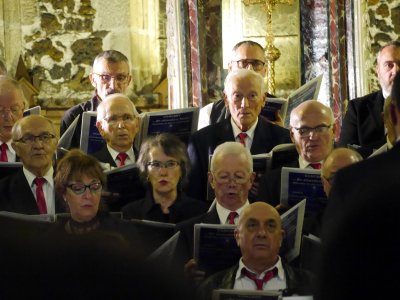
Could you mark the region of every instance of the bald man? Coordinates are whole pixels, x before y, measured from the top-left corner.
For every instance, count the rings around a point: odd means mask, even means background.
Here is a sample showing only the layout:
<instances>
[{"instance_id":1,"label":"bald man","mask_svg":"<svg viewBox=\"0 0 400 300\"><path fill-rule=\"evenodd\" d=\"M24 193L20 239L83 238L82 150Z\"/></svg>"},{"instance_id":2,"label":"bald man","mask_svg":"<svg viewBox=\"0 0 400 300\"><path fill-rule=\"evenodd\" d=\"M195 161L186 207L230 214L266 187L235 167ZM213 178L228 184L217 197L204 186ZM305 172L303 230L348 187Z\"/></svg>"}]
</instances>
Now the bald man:
<instances>
[{"instance_id":1,"label":"bald man","mask_svg":"<svg viewBox=\"0 0 400 300\"><path fill-rule=\"evenodd\" d=\"M332 150L334 143L334 126L333 128L334 119L332 110L317 100L309 100L302 103L292 110L290 117L290 136L293 143L295 144L298 155L298 159L287 162L283 165L273 170L261 178L258 199L269 203L275 206L279 203L280 199L281 179L281 167L288 167L305 169L308 168L320 169L322 165L323 161Z\"/></svg>"},{"instance_id":2,"label":"bald man","mask_svg":"<svg viewBox=\"0 0 400 300\"><path fill-rule=\"evenodd\" d=\"M11 144L11 133L13 125L20 119L23 117L23 113L26 101L23 92L19 83L13 79L4 76L0 76L0 162L14 162L18 160L15 152Z\"/></svg>"},{"instance_id":3,"label":"bald man","mask_svg":"<svg viewBox=\"0 0 400 300\"><path fill-rule=\"evenodd\" d=\"M383 145L386 141L384 125L381 115L383 109L384 101L390 94L392 88L395 75L400 71L400 41L394 41L386 44L381 48L377 56L376 71L381 90L377 91L356 99L349 101L348 109L342 123L340 139L339 144L345 148L349 144L355 144L362 147L358 150L366 158L373 150L378 148Z\"/></svg>"},{"instance_id":4,"label":"bald man","mask_svg":"<svg viewBox=\"0 0 400 300\"><path fill-rule=\"evenodd\" d=\"M39 115L30 115L19 120L15 123L12 129L12 147L23 163L23 167L14 174L4 178L0 182L0 193L1 197L0 210L3 210L25 214L52 214L63 211L61 196L55 195L53 175L54 171L53 166L53 157L57 147L57 139L54 126L52 122L44 117Z\"/></svg>"},{"instance_id":5,"label":"bald man","mask_svg":"<svg viewBox=\"0 0 400 300\"><path fill-rule=\"evenodd\" d=\"M242 256L237 264L226 270L217 273L207 278L199 288L201 295L200 299L211 299L212 290L217 289L258 290L283 290L285 295L296 294L302 295L310 293L310 277L308 273L302 272L293 268L282 259L279 255L280 248L284 237L280 215L273 206L263 202L255 202L245 208L239 218L239 221L234 233L236 241L241 251Z\"/></svg>"},{"instance_id":6,"label":"bald man","mask_svg":"<svg viewBox=\"0 0 400 300\"><path fill-rule=\"evenodd\" d=\"M125 165L134 163L137 156L137 152L133 147L134 140L140 128L140 120L139 115L132 101L126 96L119 93L115 93L107 96L99 105L97 109L97 120L96 125L101 135L106 142L106 146L97 152L93 154L101 163L106 164L110 167L120 167Z\"/></svg>"}]
</instances>

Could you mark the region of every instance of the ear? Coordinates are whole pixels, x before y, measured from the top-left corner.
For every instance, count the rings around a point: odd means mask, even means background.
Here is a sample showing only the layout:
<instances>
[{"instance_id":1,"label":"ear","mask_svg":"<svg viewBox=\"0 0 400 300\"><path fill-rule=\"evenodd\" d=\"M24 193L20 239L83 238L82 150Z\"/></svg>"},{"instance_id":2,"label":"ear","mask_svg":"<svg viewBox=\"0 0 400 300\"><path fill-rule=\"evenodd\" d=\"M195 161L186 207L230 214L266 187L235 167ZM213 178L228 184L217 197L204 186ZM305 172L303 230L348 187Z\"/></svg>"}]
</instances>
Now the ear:
<instances>
[{"instance_id":1,"label":"ear","mask_svg":"<svg viewBox=\"0 0 400 300\"><path fill-rule=\"evenodd\" d=\"M18 146L13 142L12 141L11 145L14 150L19 157L18 149Z\"/></svg>"},{"instance_id":2,"label":"ear","mask_svg":"<svg viewBox=\"0 0 400 300\"><path fill-rule=\"evenodd\" d=\"M101 136L104 138L105 134L105 133L102 127L102 121L96 121L96 126Z\"/></svg>"},{"instance_id":3,"label":"ear","mask_svg":"<svg viewBox=\"0 0 400 300\"><path fill-rule=\"evenodd\" d=\"M293 130L293 128L291 128L289 129L290 135L290 136L292 143L295 143L294 135Z\"/></svg>"},{"instance_id":4,"label":"ear","mask_svg":"<svg viewBox=\"0 0 400 300\"><path fill-rule=\"evenodd\" d=\"M95 79L95 75L92 71L89 75L89 78L91 83L94 88L97 88L97 84Z\"/></svg>"},{"instance_id":5,"label":"ear","mask_svg":"<svg viewBox=\"0 0 400 300\"><path fill-rule=\"evenodd\" d=\"M281 237L280 246L281 246L283 241L285 237L285 231L283 230L281 230Z\"/></svg>"},{"instance_id":6,"label":"ear","mask_svg":"<svg viewBox=\"0 0 400 300\"><path fill-rule=\"evenodd\" d=\"M127 85L129 85L132 79L132 77L130 74L128 77Z\"/></svg>"},{"instance_id":7,"label":"ear","mask_svg":"<svg viewBox=\"0 0 400 300\"><path fill-rule=\"evenodd\" d=\"M250 177L250 181L252 185L253 184L256 178L257 174L254 172L252 172Z\"/></svg>"},{"instance_id":8,"label":"ear","mask_svg":"<svg viewBox=\"0 0 400 300\"><path fill-rule=\"evenodd\" d=\"M267 98L265 92L262 96L262 103L263 101L262 107L264 107L266 103Z\"/></svg>"},{"instance_id":9,"label":"ear","mask_svg":"<svg viewBox=\"0 0 400 300\"><path fill-rule=\"evenodd\" d=\"M224 96L224 103L226 108L229 108L229 103L228 98L225 92L225 90L223 94Z\"/></svg>"},{"instance_id":10,"label":"ear","mask_svg":"<svg viewBox=\"0 0 400 300\"><path fill-rule=\"evenodd\" d=\"M208 180L213 189L215 189L215 180L213 174L210 172L208 172Z\"/></svg>"}]
</instances>

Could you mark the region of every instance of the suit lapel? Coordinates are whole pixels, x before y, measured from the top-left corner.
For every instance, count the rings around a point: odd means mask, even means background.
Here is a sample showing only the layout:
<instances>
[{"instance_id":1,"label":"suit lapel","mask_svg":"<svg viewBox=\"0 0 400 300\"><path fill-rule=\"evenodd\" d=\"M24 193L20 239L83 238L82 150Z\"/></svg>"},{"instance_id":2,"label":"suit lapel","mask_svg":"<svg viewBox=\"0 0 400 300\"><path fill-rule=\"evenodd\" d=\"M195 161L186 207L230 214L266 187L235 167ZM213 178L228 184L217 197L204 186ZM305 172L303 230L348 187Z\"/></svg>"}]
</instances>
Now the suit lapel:
<instances>
[{"instance_id":1,"label":"suit lapel","mask_svg":"<svg viewBox=\"0 0 400 300\"><path fill-rule=\"evenodd\" d=\"M11 183L10 191L13 191L14 194L13 205L16 212L30 214L40 214L37 205L36 200L23 172L22 167L16 174L14 178Z\"/></svg>"}]
</instances>

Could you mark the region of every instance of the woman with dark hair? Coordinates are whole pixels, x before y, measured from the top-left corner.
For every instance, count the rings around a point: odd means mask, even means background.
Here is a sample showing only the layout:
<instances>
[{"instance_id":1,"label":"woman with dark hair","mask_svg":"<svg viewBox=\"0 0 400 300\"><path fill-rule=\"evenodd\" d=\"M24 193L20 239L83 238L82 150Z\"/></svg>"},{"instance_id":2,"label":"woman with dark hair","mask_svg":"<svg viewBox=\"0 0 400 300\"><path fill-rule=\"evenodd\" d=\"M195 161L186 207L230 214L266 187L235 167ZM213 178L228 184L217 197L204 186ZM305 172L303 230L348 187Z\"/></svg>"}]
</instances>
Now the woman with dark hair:
<instances>
[{"instance_id":1,"label":"woman with dark hair","mask_svg":"<svg viewBox=\"0 0 400 300\"><path fill-rule=\"evenodd\" d=\"M84 153L77 149L69 151L58 163L57 168L56 175L54 180L56 191L62 195L71 217L60 223L63 229L68 235L81 235L93 232L107 232L107 234L116 234L137 248L138 245L142 245L142 241L134 225L129 222L110 216L108 212L103 211L101 201L102 188L105 184L105 176L99 162L93 157ZM139 253L143 250L139 249Z\"/></svg>"},{"instance_id":2,"label":"woman with dark hair","mask_svg":"<svg viewBox=\"0 0 400 300\"><path fill-rule=\"evenodd\" d=\"M181 188L182 183L185 181L190 168L190 164L185 144L177 137L168 133L163 133L158 135L149 137L143 144L140 150L139 157L137 162L141 170L143 179L148 183L148 191L145 198L128 204L122 208L123 218L128 219L143 219L161 222L173 223L177 223L203 213L207 211L207 205L200 201L191 198L184 194Z\"/></svg>"}]
</instances>

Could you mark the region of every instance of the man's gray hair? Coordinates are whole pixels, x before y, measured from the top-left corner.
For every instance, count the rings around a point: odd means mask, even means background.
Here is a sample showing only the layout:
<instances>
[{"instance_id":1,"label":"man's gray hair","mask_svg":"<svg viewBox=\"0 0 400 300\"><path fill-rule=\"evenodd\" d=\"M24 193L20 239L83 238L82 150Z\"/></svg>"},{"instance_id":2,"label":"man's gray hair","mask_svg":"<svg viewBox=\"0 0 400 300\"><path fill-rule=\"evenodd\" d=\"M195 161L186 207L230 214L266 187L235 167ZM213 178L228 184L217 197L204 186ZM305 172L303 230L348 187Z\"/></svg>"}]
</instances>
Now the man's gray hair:
<instances>
[{"instance_id":1,"label":"man's gray hair","mask_svg":"<svg viewBox=\"0 0 400 300\"><path fill-rule=\"evenodd\" d=\"M108 62L114 63L125 62L128 66L128 74L130 69L128 58L125 55L120 52L116 50L107 50L98 54L95 58L93 64L93 70L95 66L95 65L101 61L103 59L107 61Z\"/></svg>"},{"instance_id":2,"label":"man's gray hair","mask_svg":"<svg viewBox=\"0 0 400 300\"><path fill-rule=\"evenodd\" d=\"M264 80L262 76L258 73L252 70L246 69L238 69L228 73L224 83L224 94L229 95L230 90L233 78L246 79L254 78L257 81L259 81L261 89L261 94L259 95L264 95L265 93L265 89Z\"/></svg>"},{"instance_id":3,"label":"man's gray hair","mask_svg":"<svg viewBox=\"0 0 400 300\"><path fill-rule=\"evenodd\" d=\"M249 172L253 172L253 161L252 156L249 150L240 143L238 142L226 142L216 147L212 156L211 162L210 171L214 171L216 168L217 161L222 157L226 155L231 154L244 155L248 163L249 167Z\"/></svg>"}]
</instances>

